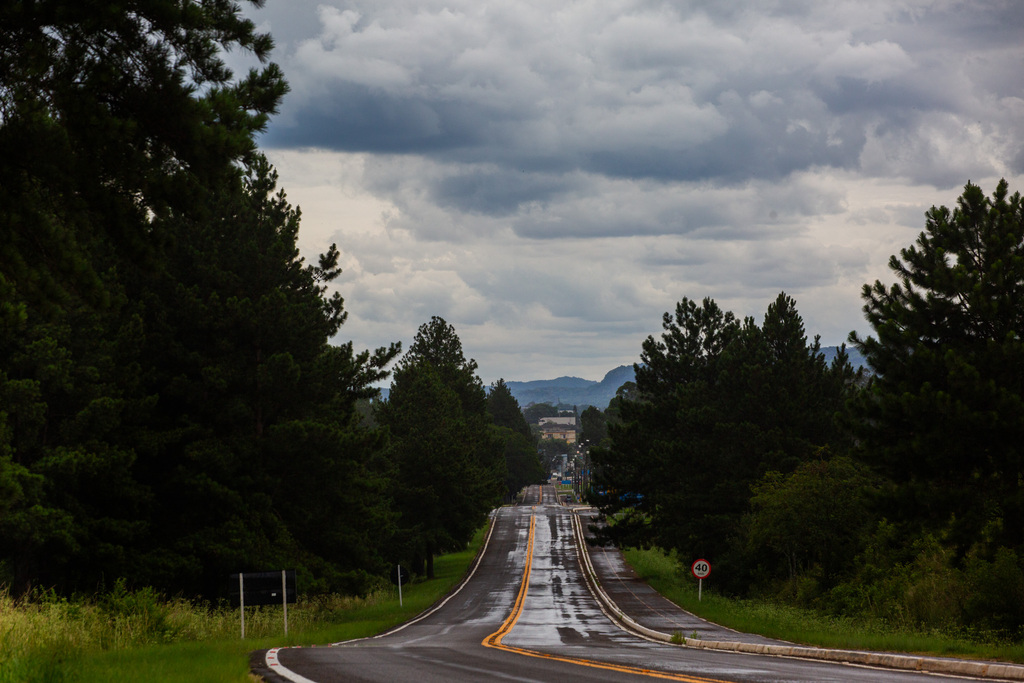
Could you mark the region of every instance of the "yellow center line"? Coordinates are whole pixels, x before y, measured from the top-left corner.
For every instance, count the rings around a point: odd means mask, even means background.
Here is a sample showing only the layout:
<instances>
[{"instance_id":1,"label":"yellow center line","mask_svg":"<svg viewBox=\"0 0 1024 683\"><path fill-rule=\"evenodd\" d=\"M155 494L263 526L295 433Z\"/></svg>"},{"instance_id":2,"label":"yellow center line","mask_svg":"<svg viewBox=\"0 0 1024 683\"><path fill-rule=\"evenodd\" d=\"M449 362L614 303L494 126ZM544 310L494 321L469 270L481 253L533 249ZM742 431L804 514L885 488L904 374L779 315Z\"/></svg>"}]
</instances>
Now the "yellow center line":
<instances>
[{"instance_id":1,"label":"yellow center line","mask_svg":"<svg viewBox=\"0 0 1024 683\"><path fill-rule=\"evenodd\" d=\"M487 637L482 644L488 647L493 647L501 649L507 649L502 644L502 638L510 631L517 621L522 611L528 589L530 573L532 564L533 546L535 530L535 516L531 515L529 528L525 566L522 582L515 602L512 611L498 630Z\"/></svg>"},{"instance_id":2,"label":"yellow center line","mask_svg":"<svg viewBox=\"0 0 1024 683\"><path fill-rule=\"evenodd\" d=\"M499 629L485 638L482 642L483 646L517 654L594 668L689 683L726 683L717 679L691 676L686 674L665 672L651 669L609 663L574 657L550 654L527 649L504 645L502 640L516 624L522 612L527 594L532 564L535 529L535 516L531 514L527 546L526 559L522 582L511 612Z\"/></svg>"}]
</instances>

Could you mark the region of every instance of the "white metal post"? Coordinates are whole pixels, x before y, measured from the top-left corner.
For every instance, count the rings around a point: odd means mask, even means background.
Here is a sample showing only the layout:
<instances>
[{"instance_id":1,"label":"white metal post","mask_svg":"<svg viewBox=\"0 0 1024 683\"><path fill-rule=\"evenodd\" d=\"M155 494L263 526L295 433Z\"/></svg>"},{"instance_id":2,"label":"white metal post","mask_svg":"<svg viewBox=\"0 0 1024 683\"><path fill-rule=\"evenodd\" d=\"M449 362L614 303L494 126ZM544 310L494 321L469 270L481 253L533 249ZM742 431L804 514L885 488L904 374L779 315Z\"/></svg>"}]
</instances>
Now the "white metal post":
<instances>
[{"instance_id":1,"label":"white metal post","mask_svg":"<svg viewBox=\"0 0 1024 683\"><path fill-rule=\"evenodd\" d=\"M397 580L400 603L400 608L403 604L402 599L402 584L401 565L397 565L396 567L398 582Z\"/></svg>"},{"instance_id":2,"label":"white metal post","mask_svg":"<svg viewBox=\"0 0 1024 683\"><path fill-rule=\"evenodd\" d=\"M702 579L699 579L699 583L698 598L699 602L701 601L702 589Z\"/></svg>"},{"instance_id":3,"label":"white metal post","mask_svg":"<svg viewBox=\"0 0 1024 683\"><path fill-rule=\"evenodd\" d=\"M287 592L286 577L286 570L282 570L281 574L282 582L283 609L284 619L284 632L287 637L288 631Z\"/></svg>"},{"instance_id":4,"label":"white metal post","mask_svg":"<svg viewBox=\"0 0 1024 683\"><path fill-rule=\"evenodd\" d=\"M244 608L245 610L244 595L244 575L241 571L239 574L239 598L240 604L241 626L241 638L245 639L245 615Z\"/></svg>"}]
</instances>

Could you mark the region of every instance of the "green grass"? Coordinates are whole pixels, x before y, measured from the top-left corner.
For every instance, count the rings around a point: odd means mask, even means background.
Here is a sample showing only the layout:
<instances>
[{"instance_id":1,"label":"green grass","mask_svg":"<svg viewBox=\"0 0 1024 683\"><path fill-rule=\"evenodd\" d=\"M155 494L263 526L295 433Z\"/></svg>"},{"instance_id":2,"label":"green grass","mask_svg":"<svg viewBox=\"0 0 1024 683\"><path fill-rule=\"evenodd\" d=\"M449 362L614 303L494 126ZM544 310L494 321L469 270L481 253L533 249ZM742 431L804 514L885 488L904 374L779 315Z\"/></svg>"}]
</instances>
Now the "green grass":
<instances>
[{"instance_id":1,"label":"green grass","mask_svg":"<svg viewBox=\"0 0 1024 683\"><path fill-rule=\"evenodd\" d=\"M434 559L435 579L431 581L414 582L403 587L403 607L398 606L397 591L392 590L388 600L339 612L335 621L321 629L309 631L291 645L312 644L328 642L336 642L375 635L400 624L422 612L447 594L464 576L483 541L484 530L479 530L465 551L441 556Z\"/></svg>"},{"instance_id":2,"label":"green grass","mask_svg":"<svg viewBox=\"0 0 1024 683\"><path fill-rule=\"evenodd\" d=\"M397 590L389 586L365 598L334 596L304 598L289 607L289 635L283 635L283 615L280 607L259 607L246 609L246 640L240 638L239 610L222 607L197 606L184 600L165 600L151 591L126 592L120 583L111 594L88 600L67 600L51 595L24 602L0 593L0 683L85 683L100 682L149 683L238 682L251 683L249 656L252 651L287 645L320 645L378 634L413 617L447 594L464 576L484 538L483 529L477 533L467 550L435 558L435 579L416 581L403 587L403 606L399 606Z\"/></svg>"},{"instance_id":3,"label":"green grass","mask_svg":"<svg viewBox=\"0 0 1024 683\"><path fill-rule=\"evenodd\" d=\"M658 549L644 550L630 549L625 552L626 560L643 579L659 592L685 609L712 622L738 630L806 645L844 649L872 650L1017 662L1024 663L1024 644L1017 642L1000 642L941 632L908 632L896 629L876 620L829 616L815 611L761 600L743 600L724 597L715 593L712 580L705 580L702 599L698 602L697 581L690 574L688 568Z\"/></svg>"},{"instance_id":4,"label":"green grass","mask_svg":"<svg viewBox=\"0 0 1024 683\"><path fill-rule=\"evenodd\" d=\"M78 668L68 680L79 681L160 681L166 683L199 683L250 682L254 680L249 675L249 651L261 648L253 641L239 641L187 642L90 653L73 663Z\"/></svg>"}]
</instances>

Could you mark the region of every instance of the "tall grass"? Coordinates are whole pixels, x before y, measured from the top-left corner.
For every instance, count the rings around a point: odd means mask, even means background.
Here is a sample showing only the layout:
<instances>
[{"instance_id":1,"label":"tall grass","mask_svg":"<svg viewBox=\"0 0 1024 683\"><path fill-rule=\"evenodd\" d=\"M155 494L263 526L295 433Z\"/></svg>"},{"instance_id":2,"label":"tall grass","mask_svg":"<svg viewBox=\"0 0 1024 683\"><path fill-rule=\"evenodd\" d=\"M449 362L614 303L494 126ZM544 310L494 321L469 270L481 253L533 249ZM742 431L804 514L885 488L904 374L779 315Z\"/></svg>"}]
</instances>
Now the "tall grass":
<instances>
[{"instance_id":1,"label":"tall grass","mask_svg":"<svg viewBox=\"0 0 1024 683\"><path fill-rule=\"evenodd\" d=\"M281 607L251 607L246 609L246 640L240 638L240 612L223 604L197 603L179 598L168 599L147 588L131 591L120 581L109 594L69 599L47 591L16 599L6 590L0 590L0 683L88 683L95 681L192 683L234 681L250 683L248 653L275 646L323 644L373 635L406 621L447 594L464 575L484 537L481 529L465 551L435 558L435 580L419 580L403 587L403 603L400 607L396 588L388 585L365 597L337 596L299 596L298 603L288 606L288 636L284 635Z\"/></svg>"},{"instance_id":2,"label":"tall grass","mask_svg":"<svg viewBox=\"0 0 1024 683\"><path fill-rule=\"evenodd\" d=\"M715 592L713 581L704 581L702 600L698 601L697 581L676 557L656 548L646 550L629 549L624 552L626 560L643 580L681 607L709 621L741 631L806 645L835 648L897 652L982 659L992 659L1024 663L1024 643L995 639L984 633L960 633L937 630L929 631L914 631L898 628L877 619L835 616L765 600L738 599L721 596Z\"/></svg>"}]
</instances>

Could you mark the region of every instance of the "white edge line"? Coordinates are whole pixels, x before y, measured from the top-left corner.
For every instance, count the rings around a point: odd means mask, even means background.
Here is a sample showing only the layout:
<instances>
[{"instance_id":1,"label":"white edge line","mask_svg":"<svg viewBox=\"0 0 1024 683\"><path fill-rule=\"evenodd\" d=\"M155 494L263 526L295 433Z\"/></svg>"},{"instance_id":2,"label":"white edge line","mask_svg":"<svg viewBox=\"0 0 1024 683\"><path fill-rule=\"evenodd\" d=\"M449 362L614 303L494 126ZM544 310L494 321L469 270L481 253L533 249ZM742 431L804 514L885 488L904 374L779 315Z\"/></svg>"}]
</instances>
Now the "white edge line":
<instances>
[{"instance_id":1,"label":"white edge line","mask_svg":"<svg viewBox=\"0 0 1024 683\"><path fill-rule=\"evenodd\" d=\"M713 641L703 641L684 638L684 642L676 645L717 652L773 657L850 666L880 671L907 673L915 672L936 677L959 677L982 681L989 680L1024 680L1024 667L998 662L978 662L967 660L952 660L893 653L879 653L822 648L749 644L752 648L743 648L746 643L723 641L719 644L728 647L714 647ZM671 637L640 625L622 611L596 582L584 581L602 612L617 626L624 631L651 642L664 644L671 641ZM582 522L574 509L573 514L573 530L581 563L596 578L582 531ZM893 661L906 660L911 666L902 666L882 661L871 661L871 656L877 656L883 659L888 657ZM599 591L613 608L615 615L606 610L604 601L594 592ZM836 657L821 656L818 652L833 653ZM661 637L650 637L645 632ZM996 669L990 675L988 669Z\"/></svg>"},{"instance_id":2,"label":"white edge line","mask_svg":"<svg viewBox=\"0 0 1024 683\"><path fill-rule=\"evenodd\" d=\"M468 583L472 578L480 565L488 547L491 536L496 525L496 516L490 527L482 549L480 551L472 569L455 590L451 593L443 600L430 609L422 613L418 616L386 632L370 637L372 639L380 638L386 636L396 633L428 617L440 609L459 593ZM353 641L340 641L343 642L355 642Z\"/></svg>"},{"instance_id":3,"label":"white edge line","mask_svg":"<svg viewBox=\"0 0 1024 683\"><path fill-rule=\"evenodd\" d=\"M424 619L443 607L446 603L458 594L472 578L481 563L489 545L490 539L497 524L495 515L482 548L471 571L463 580L457 588L442 601L429 610L397 627L383 633L370 637L329 644L333 647L345 643L351 643L360 640L380 638L400 631L407 627ZM274 648L267 651L265 658L265 663L270 670L280 676L296 683L315 683L315 682L296 673L279 663L278 653L282 648Z\"/></svg>"},{"instance_id":4,"label":"white edge line","mask_svg":"<svg viewBox=\"0 0 1024 683\"><path fill-rule=\"evenodd\" d=\"M664 644L671 641L671 637L646 628L634 621L620 609L616 603L605 593L598 583L596 571L592 564L578 512L575 508L572 512L572 525L574 538L582 571L589 574L592 578L588 581L584 576L584 582L600 610L609 620L612 624L624 632L652 643ZM650 634L656 634L664 637L658 638Z\"/></svg>"},{"instance_id":5,"label":"white edge line","mask_svg":"<svg viewBox=\"0 0 1024 683\"><path fill-rule=\"evenodd\" d=\"M279 661L278 656L278 651L283 648L274 648L266 652L265 661L268 668L274 673L295 683L316 683L310 679L306 678L282 665Z\"/></svg>"}]
</instances>

